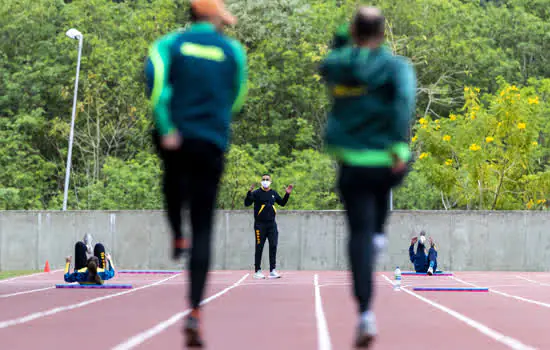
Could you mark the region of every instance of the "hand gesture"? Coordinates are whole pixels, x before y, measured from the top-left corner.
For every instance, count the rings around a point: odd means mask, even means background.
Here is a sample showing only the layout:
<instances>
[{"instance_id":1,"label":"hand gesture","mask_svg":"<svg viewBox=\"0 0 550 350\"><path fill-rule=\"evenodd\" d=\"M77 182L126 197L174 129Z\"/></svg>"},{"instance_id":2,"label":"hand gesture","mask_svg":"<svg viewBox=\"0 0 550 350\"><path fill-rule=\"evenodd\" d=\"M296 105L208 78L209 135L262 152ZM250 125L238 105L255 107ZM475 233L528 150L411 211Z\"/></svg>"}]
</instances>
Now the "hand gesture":
<instances>
[{"instance_id":1,"label":"hand gesture","mask_svg":"<svg viewBox=\"0 0 550 350\"><path fill-rule=\"evenodd\" d=\"M255 188L255 184L252 184L249 189L249 192L252 192Z\"/></svg>"},{"instance_id":2,"label":"hand gesture","mask_svg":"<svg viewBox=\"0 0 550 350\"><path fill-rule=\"evenodd\" d=\"M106 258L108 261L112 261L112 257L111 257L110 253L108 253L106 254Z\"/></svg>"},{"instance_id":3,"label":"hand gesture","mask_svg":"<svg viewBox=\"0 0 550 350\"><path fill-rule=\"evenodd\" d=\"M66 263L70 263L72 259L72 256L69 256L65 258L66 262Z\"/></svg>"},{"instance_id":4,"label":"hand gesture","mask_svg":"<svg viewBox=\"0 0 550 350\"><path fill-rule=\"evenodd\" d=\"M289 194L291 193L293 189L293 185L291 183L286 189L286 193Z\"/></svg>"},{"instance_id":5,"label":"hand gesture","mask_svg":"<svg viewBox=\"0 0 550 350\"><path fill-rule=\"evenodd\" d=\"M418 236L417 238L416 236L412 238L411 241L411 245L417 244L416 243L418 240Z\"/></svg>"},{"instance_id":6,"label":"hand gesture","mask_svg":"<svg viewBox=\"0 0 550 350\"><path fill-rule=\"evenodd\" d=\"M162 136L161 143L162 148L166 149L167 150L175 150L179 148L181 144L182 140L182 139L178 132L176 131L166 135Z\"/></svg>"},{"instance_id":7,"label":"hand gesture","mask_svg":"<svg viewBox=\"0 0 550 350\"><path fill-rule=\"evenodd\" d=\"M407 165L406 163L398 159L395 159L392 169L392 172L395 174L399 174L403 173L406 169Z\"/></svg>"}]
</instances>

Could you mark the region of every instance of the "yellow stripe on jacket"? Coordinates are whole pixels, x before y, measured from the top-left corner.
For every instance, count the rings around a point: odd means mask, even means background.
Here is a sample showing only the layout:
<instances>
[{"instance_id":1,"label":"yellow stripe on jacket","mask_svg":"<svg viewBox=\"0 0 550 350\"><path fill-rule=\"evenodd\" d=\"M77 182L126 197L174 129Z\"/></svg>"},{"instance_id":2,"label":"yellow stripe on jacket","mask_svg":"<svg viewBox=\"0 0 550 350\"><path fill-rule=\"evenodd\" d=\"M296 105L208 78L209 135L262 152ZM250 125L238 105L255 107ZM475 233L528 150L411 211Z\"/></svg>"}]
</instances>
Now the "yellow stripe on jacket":
<instances>
[{"instance_id":1,"label":"yellow stripe on jacket","mask_svg":"<svg viewBox=\"0 0 550 350\"><path fill-rule=\"evenodd\" d=\"M85 268L82 268L76 271L82 273L87 272L88 268L87 270L87 267L83 267ZM98 272L103 272L106 271L102 268L97 268L97 272L100 273Z\"/></svg>"}]
</instances>

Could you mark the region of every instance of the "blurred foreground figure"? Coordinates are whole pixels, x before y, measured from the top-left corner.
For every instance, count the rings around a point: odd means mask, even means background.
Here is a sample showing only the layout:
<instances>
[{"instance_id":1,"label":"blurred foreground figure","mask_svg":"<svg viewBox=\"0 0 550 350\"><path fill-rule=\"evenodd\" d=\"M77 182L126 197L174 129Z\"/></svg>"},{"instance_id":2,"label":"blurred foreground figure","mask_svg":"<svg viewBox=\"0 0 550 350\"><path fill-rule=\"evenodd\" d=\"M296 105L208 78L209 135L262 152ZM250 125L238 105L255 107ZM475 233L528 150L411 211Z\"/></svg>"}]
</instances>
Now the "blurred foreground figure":
<instances>
[{"instance_id":1,"label":"blurred foreground figure","mask_svg":"<svg viewBox=\"0 0 550 350\"><path fill-rule=\"evenodd\" d=\"M232 115L240 110L245 99L247 74L245 50L241 44L223 34L223 26L235 24L236 20L225 8L222 0L193 0L191 4L192 25L185 31L179 30L161 37L152 45L145 70L155 123L154 141L163 164L163 189L168 219L173 236L173 258L177 259L190 248L190 284L189 301L193 310L185 322L184 329L188 347L203 347L203 342L199 325L201 302L210 265L213 217L220 179L224 168L225 153L228 147ZM190 206L192 233L191 245L184 239L182 231L182 208L185 204Z\"/></svg>"},{"instance_id":2,"label":"blurred foreground figure","mask_svg":"<svg viewBox=\"0 0 550 350\"><path fill-rule=\"evenodd\" d=\"M331 52L321 62L320 73L327 86L332 99L332 105L328 117L325 139L327 150L340 162L338 188L345 208L350 235L348 250L359 317L355 347L367 348L377 334L375 318L371 308L373 269L375 260L374 235L382 233L388 214L388 201L390 190L400 184L406 175L411 154L407 141L409 125L416 106L416 76L411 63L402 57L395 56L384 43L385 18L379 9L362 6L355 13L351 23L340 28L336 34Z\"/></svg>"}]
</instances>

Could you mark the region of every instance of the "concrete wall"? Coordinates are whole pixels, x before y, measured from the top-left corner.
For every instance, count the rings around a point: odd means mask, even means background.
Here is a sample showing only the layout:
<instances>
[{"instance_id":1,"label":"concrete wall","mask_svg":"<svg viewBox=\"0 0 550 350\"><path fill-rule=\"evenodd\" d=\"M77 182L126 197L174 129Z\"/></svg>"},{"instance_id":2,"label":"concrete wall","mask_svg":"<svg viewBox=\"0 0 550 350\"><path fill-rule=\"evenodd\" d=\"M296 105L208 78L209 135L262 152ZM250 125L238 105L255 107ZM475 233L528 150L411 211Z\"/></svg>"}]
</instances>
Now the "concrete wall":
<instances>
[{"instance_id":1,"label":"concrete wall","mask_svg":"<svg viewBox=\"0 0 550 350\"><path fill-rule=\"evenodd\" d=\"M73 255L74 243L88 232L107 246L119 268L160 269L181 267L183 263L175 264L170 260L170 236L162 211L101 211L63 212L5 211L0 213L0 270L23 269L41 269L47 259L52 268L61 268L64 264L64 256ZM408 246L412 233L423 229L439 242L440 268L447 270L489 270L550 271L550 212L467 212L393 211L388 227L390 242L387 256L378 267L379 270L393 270L397 264L404 269L412 269L408 256ZM278 219L279 233L279 269L284 270L338 270L347 268L346 245L348 233L342 211L280 211ZM253 269L254 246L253 220L251 211L221 211L217 213L216 222L213 264L214 269ZM268 269L268 245L264 249L263 268Z\"/></svg>"}]
</instances>

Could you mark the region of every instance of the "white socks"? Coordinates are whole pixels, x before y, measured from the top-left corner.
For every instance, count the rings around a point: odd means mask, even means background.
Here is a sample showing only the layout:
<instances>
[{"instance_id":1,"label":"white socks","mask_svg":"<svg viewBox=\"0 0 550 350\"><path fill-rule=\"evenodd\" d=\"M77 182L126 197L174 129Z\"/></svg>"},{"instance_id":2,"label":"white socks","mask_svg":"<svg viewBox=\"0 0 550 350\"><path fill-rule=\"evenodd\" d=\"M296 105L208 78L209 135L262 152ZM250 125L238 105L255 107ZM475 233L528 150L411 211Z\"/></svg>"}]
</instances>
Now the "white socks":
<instances>
[{"instance_id":1,"label":"white socks","mask_svg":"<svg viewBox=\"0 0 550 350\"><path fill-rule=\"evenodd\" d=\"M373 241L375 252L377 254L386 249L387 241L388 241L386 235L382 233L375 233L373 236Z\"/></svg>"},{"instance_id":2,"label":"white socks","mask_svg":"<svg viewBox=\"0 0 550 350\"><path fill-rule=\"evenodd\" d=\"M376 336L377 334L377 327L374 313L371 311L367 311L362 314L361 315L360 321L361 327L360 325L361 332L365 333L371 336Z\"/></svg>"},{"instance_id":3,"label":"white socks","mask_svg":"<svg viewBox=\"0 0 550 350\"><path fill-rule=\"evenodd\" d=\"M373 312L369 310L367 310L361 314L361 319L363 322L367 322L367 323L375 319L375 316Z\"/></svg>"}]
</instances>

